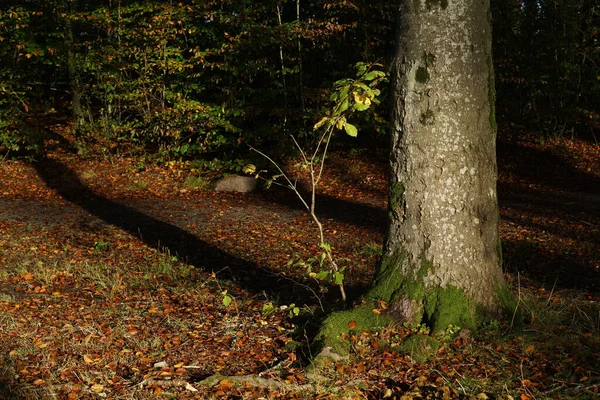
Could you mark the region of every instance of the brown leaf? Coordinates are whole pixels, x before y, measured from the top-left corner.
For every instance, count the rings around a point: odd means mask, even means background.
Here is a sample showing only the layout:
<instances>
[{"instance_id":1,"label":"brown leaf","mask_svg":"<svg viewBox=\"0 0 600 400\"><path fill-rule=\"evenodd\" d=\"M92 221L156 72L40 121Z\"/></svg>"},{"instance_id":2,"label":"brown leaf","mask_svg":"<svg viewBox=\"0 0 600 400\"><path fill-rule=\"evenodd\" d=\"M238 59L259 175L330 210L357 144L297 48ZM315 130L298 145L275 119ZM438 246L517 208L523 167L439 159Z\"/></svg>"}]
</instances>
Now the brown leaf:
<instances>
[{"instance_id":1,"label":"brown leaf","mask_svg":"<svg viewBox=\"0 0 600 400\"><path fill-rule=\"evenodd\" d=\"M227 391L233 387L233 383L231 380L227 379L224 379L219 382L218 389L222 391Z\"/></svg>"}]
</instances>

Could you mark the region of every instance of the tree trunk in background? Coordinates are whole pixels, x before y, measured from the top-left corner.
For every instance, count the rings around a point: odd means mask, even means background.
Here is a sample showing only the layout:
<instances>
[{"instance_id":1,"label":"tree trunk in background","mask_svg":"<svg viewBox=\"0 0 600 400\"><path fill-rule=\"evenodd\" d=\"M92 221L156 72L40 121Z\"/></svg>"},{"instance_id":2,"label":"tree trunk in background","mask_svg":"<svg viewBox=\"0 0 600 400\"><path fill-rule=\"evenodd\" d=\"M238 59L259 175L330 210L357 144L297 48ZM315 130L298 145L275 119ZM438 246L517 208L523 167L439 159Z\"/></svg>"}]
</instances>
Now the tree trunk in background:
<instances>
[{"instance_id":1,"label":"tree trunk in background","mask_svg":"<svg viewBox=\"0 0 600 400\"><path fill-rule=\"evenodd\" d=\"M496 153L496 131L494 111L494 89L489 1L457 0L436 0L416 1L408 0L402 2L397 53L394 65L394 94L389 192L389 226L384 244L382 260L371 295L387 301L392 318L401 322L426 322L434 331L445 330L449 324L473 328L476 324L476 309L498 311L504 285L499 252Z\"/></svg>"},{"instance_id":2,"label":"tree trunk in background","mask_svg":"<svg viewBox=\"0 0 600 400\"><path fill-rule=\"evenodd\" d=\"M81 102L82 98L82 89L75 59L74 40L72 17L77 6L76 0L72 0L71 2L65 2L64 7L68 14L65 19L67 54L67 65L69 76L72 104L73 119L76 124L81 125L84 123L84 114Z\"/></svg>"}]
</instances>

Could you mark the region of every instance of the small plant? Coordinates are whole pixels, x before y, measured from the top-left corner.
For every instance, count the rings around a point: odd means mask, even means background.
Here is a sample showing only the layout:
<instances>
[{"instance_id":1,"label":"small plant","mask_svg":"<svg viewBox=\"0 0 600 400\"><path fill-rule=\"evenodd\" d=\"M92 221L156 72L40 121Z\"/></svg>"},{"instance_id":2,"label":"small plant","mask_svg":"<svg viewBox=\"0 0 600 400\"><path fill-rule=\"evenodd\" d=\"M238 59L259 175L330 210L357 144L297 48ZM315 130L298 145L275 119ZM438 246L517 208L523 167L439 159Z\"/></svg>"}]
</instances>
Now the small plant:
<instances>
[{"instance_id":1,"label":"small plant","mask_svg":"<svg viewBox=\"0 0 600 400\"><path fill-rule=\"evenodd\" d=\"M404 322L403 327L407 329L414 334L427 335L431 332L430 331L429 327L425 324L419 323L421 324L411 324Z\"/></svg>"},{"instance_id":2,"label":"small plant","mask_svg":"<svg viewBox=\"0 0 600 400\"><path fill-rule=\"evenodd\" d=\"M441 331L439 332L434 335L435 337L442 341L446 341L447 342L452 340L461 329L459 326L456 326L452 324L449 324L445 331Z\"/></svg>"},{"instance_id":3,"label":"small plant","mask_svg":"<svg viewBox=\"0 0 600 400\"><path fill-rule=\"evenodd\" d=\"M149 185L146 181L139 180L135 180L128 188L133 191L138 191L147 189Z\"/></svg>"},{"instance_id":4,"label":"small plant","mask_svg":"<svg viewBox=\"0 0 600 400\"><path fill-rule=\"evenodd\" d=\"M101 252L107 250L110 246L110 244L101 240L100 241L96 241L94 244L94 249L99 252Z\"/></svg>"},{"instance_id":5,"label":"small plant","mask_svg":"<svg viewBox=\"0 0 600 400\"><path fill-rule=\"evenodd\" d=\"M314 221L319 232L319 247L322 251L318 257L320 266L325 268L318 272L309 271L309 276L329 282L338 286L343 301L347 301L344 285L344 267L339 267L331 246L326 240L323 226L315 211L317 189L322 178L329 145L335 131L343 129L348 136L356 137L358 133L357 127L347 121L349 117L354 111L365 111L373 104L378 102L379 90L375 87L386 78L386 74L382 71L375 69L379 64L368 65L364 63L356 63L357 77L339 80L335 82L331 99L333 103L333 109L315 124L313 128L318 140L314 151L310 154L306 153L293 135L291 138L301 157L301 167L309 174L311 189L310 198L306 198L299 192L296 182L291 179L273 159L264 153L252 147L250 148L266 159L277 169L278 174L266 179L266 187L275 184L291 189L297 196ZM255 165L249 165L244 168L244 172L254 174L258 177L262 171L256 171ZM279 184L278 179L284 182Z\"/></svg>"},{"instance_id":6,"label":"small plant","mask_svg":"<svg viewBox=\"0 0 600 400\"><path fill-rule=\"evenodd\" d=\"M297 317L300 313L301 309L293 303L289 305L282 305L278 308L274 306L272 302L268 302L263 305L262 312L262 316L267 316L272 314L278 309L282 311L288 311L290 318Z\"/></svg>"},{"instance_id":7,"label":"small plant","mask_svg":"<svg viewBox=\"0 0 600 400\"><path fill-rule=\"evenodd\" d=\"M186 179L184 185L188 190L203 190L207 188L210 184L210 182L203 178L202 177L190 175Z\"/></svg>"},{"instance_id":8,"label":"small plant","mask_svg":"<svg viewBox=\"0 0 600 400\"><path fill-rule=\"evenodd\" d=\"M380 257L382 254L382 247L380 244L374 243L366 243L360 253L361 254L365 256L373 256Z\"/></svg>"},{"instance_id":9,"label":"small plant","mask_svg":"<svg viewBox=\"0 0 600 400\"><path fill-rule=\"evenodd\" d=\"M229 307L232 304L233 300L231 296L229 294L228 296L227 290L225 290L221 292L222 298L222 302L225 307Z\"/></svg>"}]
</instances>

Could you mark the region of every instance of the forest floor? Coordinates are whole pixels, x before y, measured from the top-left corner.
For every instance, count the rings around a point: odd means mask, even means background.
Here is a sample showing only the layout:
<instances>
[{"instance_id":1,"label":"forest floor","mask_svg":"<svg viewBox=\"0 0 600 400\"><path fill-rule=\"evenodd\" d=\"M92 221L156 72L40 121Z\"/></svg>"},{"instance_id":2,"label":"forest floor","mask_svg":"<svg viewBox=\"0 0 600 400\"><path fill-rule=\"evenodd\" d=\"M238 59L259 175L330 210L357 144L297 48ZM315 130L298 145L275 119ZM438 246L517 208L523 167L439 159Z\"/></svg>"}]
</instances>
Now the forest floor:
<instances>
[{"instance_id":1,"label":"forest floor","mask_svg":"<svg viewBox=\"0 0 600 400\"><path fill-rule=\"evenodd\" d=\"M57 146L43 162L4 161L0 163L0 399L337 398L443 399L466 398L487 399L600 398L600 147L597 142L578 139L551 138L544 140L524 134L513 135L514 139L499 143L499 194L505 275L518 299L524 322L494 320L475 334L439 338L444 345L426 361L416 353L401 351L399 346L409 335L428 334L424 327L390 327L381 331L353 333L351 358L329 363L316 376L308 372L311 336L326 312L341 307L335 287L323 292L302 266L289 260L306 260L318 254L317 230L293 193L279 189L240 194L207 191L206 180L188 164L174 162L158 165L138 159L80 157ZM346 268L346 281L351 298L367 287L374 273L385 229L386 179L385 156L358 152L335 152L329 160L316 207L334 251ZM290 172L303 172L290 163Z\"/></svg>"}]
</instances>

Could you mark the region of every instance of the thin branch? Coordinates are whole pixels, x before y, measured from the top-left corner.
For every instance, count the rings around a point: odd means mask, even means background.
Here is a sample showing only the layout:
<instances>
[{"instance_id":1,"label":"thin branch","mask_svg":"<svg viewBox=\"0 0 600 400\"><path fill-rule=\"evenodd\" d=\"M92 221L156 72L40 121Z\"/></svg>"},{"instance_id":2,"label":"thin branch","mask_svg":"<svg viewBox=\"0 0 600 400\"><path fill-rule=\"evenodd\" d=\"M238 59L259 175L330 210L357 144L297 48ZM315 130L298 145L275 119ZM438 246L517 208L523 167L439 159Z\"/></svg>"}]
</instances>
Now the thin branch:
<instances>
[{"instance_id":1,"label":"thin branch","mask_svg":"<svg viewBox=\"0 0 600 400\"><path fill-rule=\"evenodd\" d=\"M251 146L249 146L251 150L256 152L265 158L274 165L287 182L289 188L293 190L297 195L306 209L310 211L310 207L309 206L304 199L297 189L295 185L290 180L287 175L279 166L275 161L264 153L257 149Z\"/></svg>"}]
</instances>

